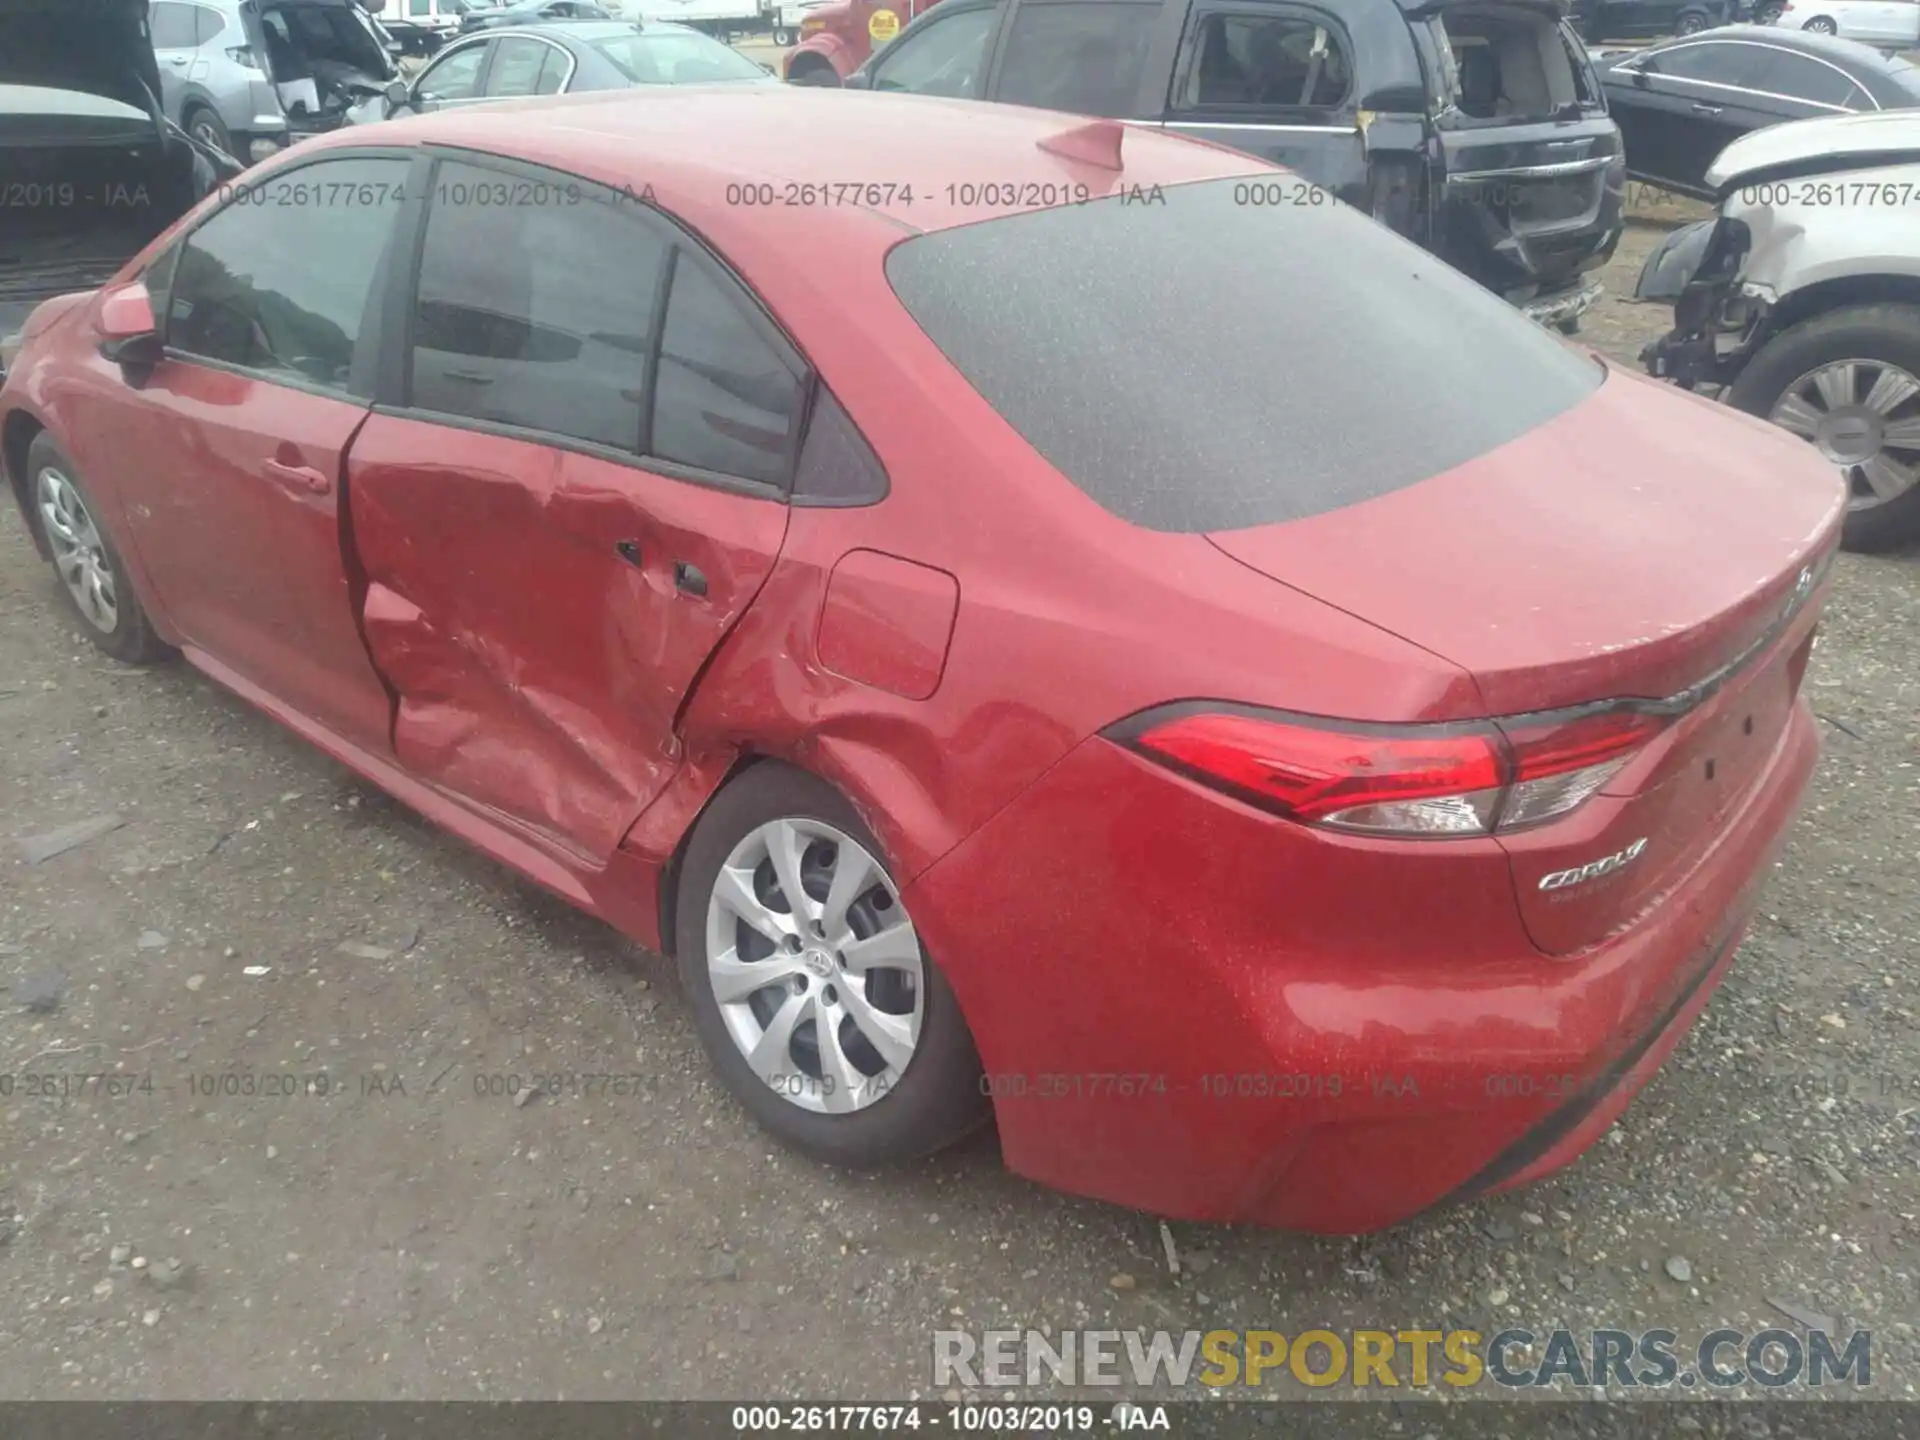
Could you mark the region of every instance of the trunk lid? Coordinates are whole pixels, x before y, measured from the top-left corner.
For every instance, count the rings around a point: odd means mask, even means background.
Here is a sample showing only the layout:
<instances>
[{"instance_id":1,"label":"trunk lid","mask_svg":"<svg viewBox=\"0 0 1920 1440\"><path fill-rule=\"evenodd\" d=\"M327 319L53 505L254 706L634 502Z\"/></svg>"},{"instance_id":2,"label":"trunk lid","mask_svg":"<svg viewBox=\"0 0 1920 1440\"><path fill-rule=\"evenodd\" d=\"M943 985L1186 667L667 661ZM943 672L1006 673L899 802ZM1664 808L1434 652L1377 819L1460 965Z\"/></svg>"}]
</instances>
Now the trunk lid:
<instances>
[{"instance_id":1,"label":"trunk lid","mask_svg":"<svg viewBox=\"0 0 1920 1440\"><path fill-rule=\"evenodd\" d=\"M1710 850L1727 816L1761 774L1788 725L1817 614L1819 584L1845 503L1834 473L1773 427L1719 409L1719 424L1702 399L1618 371L1583 403L1494 451L1389 495L1286 524L1209 534L1211 542L1238 561L1453 661L1473 674L1490 716L1532 714L1627 698L1668 702L1677 715L1586 803L1557 821L1504 834L1520 907L1537 945L1558 955L1596 944L1649 908Z\"/></svg>"},{"instance_id":2,"label":"trunk lid","mask_svg":"<svg viewBox=\"0 0 1920 1440\"><path fill-rule=\"evenodd\" d=\"M130 105L145 114L153 114L160 90L158 63L147 34L147 0L0 0L0 82L73 90Z\"/></svg>"},{"instance_id":3,"label":"trunk lid","mask_svg":"<svg viewBox=\"0 0 1920 1440\"><path fill-rule=\"evenodd\" d=\"M1423 54L1433 68L1439 109L1434 119L1442 173L1434 213L1435 249L1487 287L1518 303L1568 287L1609 258L1621 232L1625 177L1623 145L1587 56L1562 20L1562 7L1542 0L1447 0L1420 9L1413 18Z\"/></svg>"},{"instance_id":4,"label":"trunk lid","mask_svg":"<svg viewBox=\"0 0 1920 1440\"><path fill-rule=\"evenodd\" d=\"M297 136L338 129L355 105L382 92L385 83L399 73L368 17L356 0L246 0L239 9L248 40Z\"/></svg>"}]
</instances>

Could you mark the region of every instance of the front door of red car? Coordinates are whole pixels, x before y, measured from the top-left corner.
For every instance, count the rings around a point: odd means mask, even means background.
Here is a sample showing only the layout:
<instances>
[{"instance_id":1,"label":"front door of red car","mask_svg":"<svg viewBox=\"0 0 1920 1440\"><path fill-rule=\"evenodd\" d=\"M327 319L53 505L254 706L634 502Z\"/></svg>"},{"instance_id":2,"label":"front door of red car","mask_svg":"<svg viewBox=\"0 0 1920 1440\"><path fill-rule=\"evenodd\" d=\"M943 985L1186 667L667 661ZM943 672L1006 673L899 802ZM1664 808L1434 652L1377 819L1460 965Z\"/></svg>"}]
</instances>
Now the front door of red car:
<instances>
[{"instance_id":1,"label":"front door of red car","mask_svg":"<svg viewBox=\"0 0 1920 1440\"><path fill-rule=\"evenodd\" d=\"M339 507L343 458L371 403L372 294L404 199L409 160L388 155L329 159L262 177L184 238L167 263L163 289L167 356L142 384L128 389L127 488L139 550L167 614L189 643L291 706L359 744L385 747L390 703L359 638L343 557Z\"/></svg>"},{"instance_id":2,"label":"front door of red car","mask_svg":"<svg viewBox=\"0 0 1920 1440\"><path fill-rule=\"evenodd\" d=\"M804 366L748 295L676 230L632 201L565 176L444 160L434 174L409 329L412 346L351 453L352 530L367 579L365 630L375 661L399 697L395 752L413 772L592 862L606 857L678 764L676 716L703 663L758 594L786 534L785 491L804 394ZM552 204L503 203L500 196L547 194Z\"/></svg>"}]
</instances>

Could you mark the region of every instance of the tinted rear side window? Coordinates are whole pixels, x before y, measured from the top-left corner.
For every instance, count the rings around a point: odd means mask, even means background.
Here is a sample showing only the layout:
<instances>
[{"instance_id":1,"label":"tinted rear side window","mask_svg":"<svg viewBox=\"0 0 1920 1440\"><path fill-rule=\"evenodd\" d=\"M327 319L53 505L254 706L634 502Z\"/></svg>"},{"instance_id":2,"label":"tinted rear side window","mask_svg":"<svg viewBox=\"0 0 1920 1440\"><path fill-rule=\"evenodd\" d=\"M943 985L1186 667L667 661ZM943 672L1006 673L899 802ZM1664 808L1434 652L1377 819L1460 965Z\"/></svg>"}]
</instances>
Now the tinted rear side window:
<instances>
[{"instance_id":1,"label":"tinted rear side window","mask_svg":"<svg viewBox=\"0 0 1920 1440\"><path fill-rule=\"evenodd\" d=\"M969 382L1057 469L1103 507L1134 524L1174 533L1223 530L1296 519L1390 493L1493 449L1576 405L1602 383L1601 369L1456 271L1346 205L1268 207L1253 203L1266 181L1257 177L1168 188L1163 205L1103 201L1007 217L910 238L889 253L887 277L908 311Z\"/></svg>"},{"instance_id":2,"label":"tinted rear side window","mask_svg":"<svg viewBox=\"0 0 1920 1440\"><path fill-rule=\"evenodd\" d=\"M637 212L597 199L589 186L557 175L550 184L449 161L436 171L422 255L412 336L410 403L424 410L540 430L631 451L639 444L658 278L668 253L667 243Z\"/></svg>"}]
</instances>

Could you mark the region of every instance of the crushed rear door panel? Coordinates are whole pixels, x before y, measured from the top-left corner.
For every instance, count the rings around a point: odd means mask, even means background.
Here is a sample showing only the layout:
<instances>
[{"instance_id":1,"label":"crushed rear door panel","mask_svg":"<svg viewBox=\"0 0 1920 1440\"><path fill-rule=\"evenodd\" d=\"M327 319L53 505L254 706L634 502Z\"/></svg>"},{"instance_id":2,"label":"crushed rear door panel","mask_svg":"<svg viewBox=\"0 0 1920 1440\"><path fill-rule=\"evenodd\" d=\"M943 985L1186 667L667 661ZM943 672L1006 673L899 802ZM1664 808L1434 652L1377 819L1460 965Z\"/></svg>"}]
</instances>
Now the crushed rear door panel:
<instances>
[{"instance_id":1,"label":"crushed rear door panel","mask_svg":"<svg viewBox=\"0 0 1920 1440\"><path fill-rule=\"evenodd\" d=\"M679 756L673 724L682 700L707 658L757 594L779 552L788 513L784 504L690 484L622 464L519 440L376 413L353 448L349 484L355 537L368 581L363 616L373 660L398 696L393 742L399 760L422 778L508 815L589 858L603 860L671 775ZM675 583L676 565L694 565L706 579L706 595L692 596Z\"/></svg>"}]
</instances>

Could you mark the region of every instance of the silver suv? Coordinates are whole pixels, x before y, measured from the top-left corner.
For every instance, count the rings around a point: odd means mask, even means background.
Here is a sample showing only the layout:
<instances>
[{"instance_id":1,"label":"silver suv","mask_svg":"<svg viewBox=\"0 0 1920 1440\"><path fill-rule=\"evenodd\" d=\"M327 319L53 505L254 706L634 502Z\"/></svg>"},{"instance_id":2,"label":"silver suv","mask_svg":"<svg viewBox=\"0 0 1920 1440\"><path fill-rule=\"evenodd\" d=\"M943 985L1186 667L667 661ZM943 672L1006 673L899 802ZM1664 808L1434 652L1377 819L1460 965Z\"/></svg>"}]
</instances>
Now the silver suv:
<instances>
[{"instance_id":1,"label":"silver suv","mask_svg":"<svg viewBox=\"0 0 1920 1440\"><path fill-rule=\"evenodd\" d=\"M148 24L161 78L162 101L169 117L198 138L244 162L259 160L305 135L338 127L349 108L369 94L379 94L396 74L387 38L355 0L154 0Z\"/></svg>"}]
</instances>

